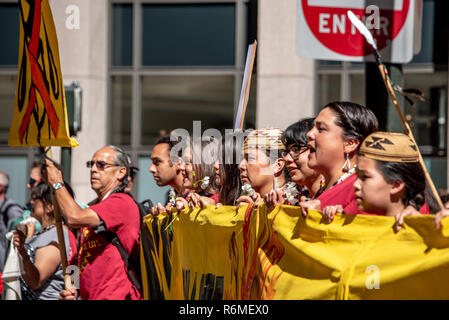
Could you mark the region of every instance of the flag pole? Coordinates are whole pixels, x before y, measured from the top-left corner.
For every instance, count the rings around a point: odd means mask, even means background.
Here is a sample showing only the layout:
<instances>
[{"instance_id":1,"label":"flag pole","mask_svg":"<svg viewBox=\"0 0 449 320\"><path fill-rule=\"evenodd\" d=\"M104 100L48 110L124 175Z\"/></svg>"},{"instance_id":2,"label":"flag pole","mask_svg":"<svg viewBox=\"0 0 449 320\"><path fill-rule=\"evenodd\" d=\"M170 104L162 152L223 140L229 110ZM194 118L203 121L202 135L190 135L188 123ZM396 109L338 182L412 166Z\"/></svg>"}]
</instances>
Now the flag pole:
<instances>
[{"instance_id":1,"label":"flag pole","mask_svg":"<svg viewBox=\"0 0 449 320\"><path fill-rule=\"evenodd\" d=\"M406 133L412 141L417 147L419 156L419 162L424 172L426 179L434 197L438 204L441 210L443 210L444 206L439 196L435 186L426 167L420 151L413 134L411 129L404 116L401 110L397 99L389 76L388 71L383 63L382 63L380 54L377 48L377 46L372 35L368 29L355 15L352 11L348 10L347 14L351 22L358 30L364 37L367 42L372 46L376 64L383 80L388 93L398 114Z\"/></svg>"},{"instance_id":2,"label":"flag pole","mask_svg":"<svg viewBox=\"0 0 449 320\"><path fill-rule=\"evenodd\" d=\"M53 189L51 192L51 197L54 210L55 224L57 232L58 240L58 245L60 254L63 276L64 274L64 286L66 290L70 290L73 286L71 280L70 275L66 272L68 264L67 257L67 253L65 243L64 233L62 221L62 217L60 207L57 201ZM43 156L44 159L47 158L52 161L51 147L48 147Z\"/></svg>"}]
</instances>

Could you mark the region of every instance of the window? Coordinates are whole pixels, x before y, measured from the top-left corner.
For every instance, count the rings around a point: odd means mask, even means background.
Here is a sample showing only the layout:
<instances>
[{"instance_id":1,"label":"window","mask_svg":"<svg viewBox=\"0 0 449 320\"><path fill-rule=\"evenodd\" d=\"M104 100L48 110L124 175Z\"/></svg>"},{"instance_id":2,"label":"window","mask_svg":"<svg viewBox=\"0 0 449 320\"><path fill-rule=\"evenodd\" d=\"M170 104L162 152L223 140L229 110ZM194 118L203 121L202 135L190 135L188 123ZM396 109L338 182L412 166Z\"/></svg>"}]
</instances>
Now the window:
<instances>
[{"instance_id":1,"label":"window","mask_svg":"<svg viewBox=\"0 0 449 320\"><path fill-rule=\"evenodd\" d=\"M159 136L177 128L183 128L191 132L193 121L200 120L202 131L212 127L221 130L233 127L233 117L239 101L248 45L256 39L257 17L257 0L207 1L193 0L189 2L127 0L129 1L111 1L111 29L110 39L111 43L109 88L110 124L109 132L110 142L121 146L131 154L134 162L149 167L143 159L149 156L154 142ZM256 79L253 75L246 117L246 127L253 127L255 123L256 103ZM146 168L140 169L137 186L137 194L139 199L144 196L143 190ZM161 193L163 188L155 188Z\"/></svg>"},{"instance_id":2,"label":"window","mask_svg":"<svg viewBox=\"0 0 449 320\"><path fill-rule=\"evenodd\" d=\"M18 60L19 40L20 30L19 21L19 8L18 4L14 3L7 3L5 4L0 4L0 37L2 40L2 50L0 50L0 65L8 65L12 66L17 65Z\"/></svg>"}]
</instances>

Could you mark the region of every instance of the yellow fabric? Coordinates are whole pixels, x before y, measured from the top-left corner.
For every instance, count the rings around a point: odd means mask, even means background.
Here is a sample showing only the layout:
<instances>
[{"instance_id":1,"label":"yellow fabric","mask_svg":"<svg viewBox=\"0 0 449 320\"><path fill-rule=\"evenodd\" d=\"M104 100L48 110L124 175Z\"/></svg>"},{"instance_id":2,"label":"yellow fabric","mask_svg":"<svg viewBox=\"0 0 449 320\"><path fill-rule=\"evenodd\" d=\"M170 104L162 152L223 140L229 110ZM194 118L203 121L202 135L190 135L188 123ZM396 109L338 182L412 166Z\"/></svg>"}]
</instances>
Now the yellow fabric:
<instances>
[{"instance_id":1,"label":"yellow fabric","mask_svg":"<svg viewBox=\"0 0 449 320\"><path fill-rule=\"evenodd\" d=\"M64 87L60 64L57 36L50 7L47 0L37 1L32 1L33 11L28 2L24 0L20 0L21 15L17 85L13 119L10 130L8 142L9 146L50 146L77 147L79 143L73 138L69 137L69 132ZM27 33L24 27L23 22L27 22L33 26Z\"/></svg>"},{"instance_id":2,"label":"yellow fabric","mask_svg":"<svg viewBox=\"0 0 449 320\"><path fill-rule=\"evenodd\" d=\"M236 211L235 207L220 207L208 206L204 209L184 210L178 214L174 213L173 236L170 255L171 275L170 287L166 283L162 286L163 296L152 295L148 285L148 277L162 279L160 274L150 274L146 268L145 251L141 252L142 271L144 278L145 298L184 299L209 299L213 298L232 299L449 299L449 219L444 219L440 231L435 229L432 216L405 217L405 228L397 233L393 232L394 218L364 215L337 215L331 224L322 223L320 212L310 211L306 219L302 219L299 207L279 206L268 214L263 204L257 211L245 206ZM161 216L155 222L151 216L147 216L144 221L149 230L154 222L160 226L162 220L166 226L173 217ZM164 260L153 254L156 264L163 268ZM150 239L142 237L142 243Z\"/></svg>"}]
</instances>

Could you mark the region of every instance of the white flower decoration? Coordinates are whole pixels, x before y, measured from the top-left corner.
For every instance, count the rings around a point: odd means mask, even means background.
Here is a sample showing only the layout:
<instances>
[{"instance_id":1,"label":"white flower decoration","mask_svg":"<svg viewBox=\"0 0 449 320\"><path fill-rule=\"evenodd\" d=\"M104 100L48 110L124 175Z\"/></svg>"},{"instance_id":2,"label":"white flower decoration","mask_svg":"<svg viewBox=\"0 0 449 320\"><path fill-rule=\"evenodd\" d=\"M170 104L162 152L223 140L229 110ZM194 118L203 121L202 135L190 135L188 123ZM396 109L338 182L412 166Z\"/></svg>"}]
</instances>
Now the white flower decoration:
<instances>
[{"instance_id":1,"label":"white flower decoration","mask_svg":"<svg viewBox=\"0 0 449 320\"><path fill-rule=\"evenodd\" d=\"M175 200L177 195L174 189L172 187L169 192L169 201L174 207L175 205Z\"/></svg>"},{"instance_id":2,"label":"white flower decoration","mask_svg":"<svg viewBox=\"0 0 449 320\"><path fill-rule=\"evenodd\" d=\"M202 182L200 187L201 187L202 190L205 190L209 185L210 181L210 177L208 176L204 177L201 181Z\"/></svg>"},{"instance_id":3,"label":"white flower decoration","mask_svg":"<svg viewBox=\"0 0 449 320\"><path fill-rule=\"evenodd\" d=\"M296 205L298 202L298 198L299 192L296 186L296 184L288 183L284 186L285 197L288 202L292 205Z\"/></svg>"},{"instance_id":4,"label":"white flower decoration","mask_svg":"<svg viewBox=\"0 0 449 320\"><path fill-rule=\"evenodd\" d=\"M242 186L242 191L244 195L250 196L250 197L254 195L255 191L254 190L251 186L250 184L246 184Z\"/></svg>"}]
</instances>

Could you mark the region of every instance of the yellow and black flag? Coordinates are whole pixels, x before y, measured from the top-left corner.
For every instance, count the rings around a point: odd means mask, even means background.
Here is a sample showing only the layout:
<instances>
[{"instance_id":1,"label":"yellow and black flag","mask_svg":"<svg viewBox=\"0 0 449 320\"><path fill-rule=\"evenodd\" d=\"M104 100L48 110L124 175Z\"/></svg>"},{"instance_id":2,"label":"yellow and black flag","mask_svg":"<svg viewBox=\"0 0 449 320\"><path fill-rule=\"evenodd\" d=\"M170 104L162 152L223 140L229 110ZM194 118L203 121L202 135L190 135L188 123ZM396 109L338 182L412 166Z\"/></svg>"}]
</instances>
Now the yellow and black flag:
<instances>
[{"instance_id":1,"label":"yellow and black flag","mask_svg":"<svg viewBox=\"0 0 449 320\"><path fill-rule=\"evenodd\" d=\"M8 141L9 146L47 146L78 147L77 141L69 136L68 123L64 88L60 65L57 37L52 15L48 0L20 0L20 38L17 85L14 109L14 114Z\"/></svg>"}]
</instances>

